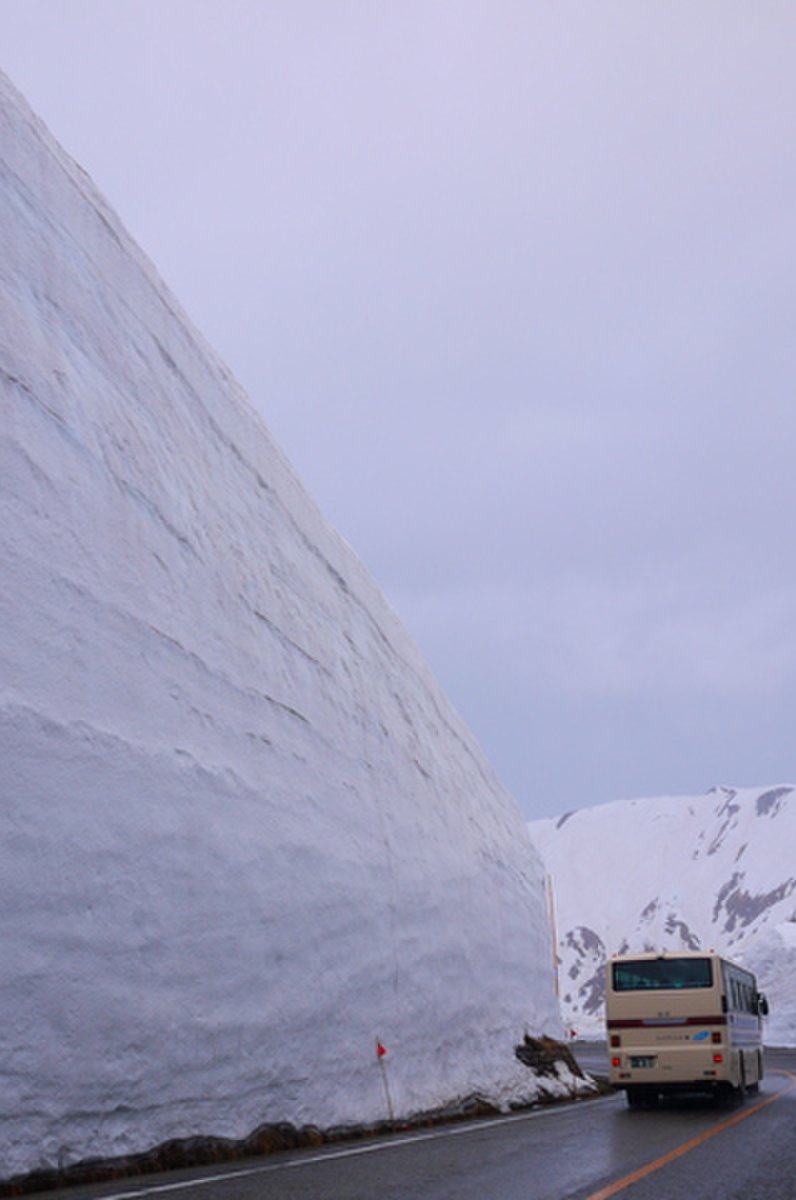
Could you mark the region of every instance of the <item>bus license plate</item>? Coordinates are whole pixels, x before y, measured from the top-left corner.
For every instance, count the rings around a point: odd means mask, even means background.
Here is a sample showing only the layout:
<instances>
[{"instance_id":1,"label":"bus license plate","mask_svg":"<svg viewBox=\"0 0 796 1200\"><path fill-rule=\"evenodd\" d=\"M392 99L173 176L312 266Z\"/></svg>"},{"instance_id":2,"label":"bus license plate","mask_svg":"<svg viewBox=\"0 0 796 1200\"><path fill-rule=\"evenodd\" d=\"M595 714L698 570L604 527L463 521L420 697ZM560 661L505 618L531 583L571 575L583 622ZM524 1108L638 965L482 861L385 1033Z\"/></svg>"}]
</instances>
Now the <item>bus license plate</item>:
<instances>
[{"instance_id":1,"label":"bus license plate","mask_svg":"<svg viewBox=\"0 0 796 1200\"><path fill-rule=\"evenodd\" d=\"M653 1056L631 1056L630 1061L631 1068L654 1068L657 1059Z\"/></svg>"}]
</instances>

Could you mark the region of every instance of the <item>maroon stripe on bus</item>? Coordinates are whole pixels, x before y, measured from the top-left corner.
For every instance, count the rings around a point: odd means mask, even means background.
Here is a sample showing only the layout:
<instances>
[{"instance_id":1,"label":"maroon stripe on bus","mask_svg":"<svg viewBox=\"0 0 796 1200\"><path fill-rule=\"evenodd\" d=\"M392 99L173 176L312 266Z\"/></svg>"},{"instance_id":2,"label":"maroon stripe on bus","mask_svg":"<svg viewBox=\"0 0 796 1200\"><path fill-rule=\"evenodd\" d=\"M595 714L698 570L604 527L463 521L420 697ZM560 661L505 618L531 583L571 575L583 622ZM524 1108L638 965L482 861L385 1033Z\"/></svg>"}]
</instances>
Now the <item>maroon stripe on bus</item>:
<instances>
[{"instance_id":1,"label":"maroon stripe on bus","mask_svg":"<svg viewBox=\"0 0 796 1200\"><path fill-rule=\"evenodd\" d=\"M653 1018L624 1020L620 1019L608 1020L607 1025L608 1029L629 1028L638 1028L673 1027L691 1025L718 1025L723 1026L727 1024L727 1016L699 1016L695 1017L671 1018Z\"/></svg>"}]
</instances>

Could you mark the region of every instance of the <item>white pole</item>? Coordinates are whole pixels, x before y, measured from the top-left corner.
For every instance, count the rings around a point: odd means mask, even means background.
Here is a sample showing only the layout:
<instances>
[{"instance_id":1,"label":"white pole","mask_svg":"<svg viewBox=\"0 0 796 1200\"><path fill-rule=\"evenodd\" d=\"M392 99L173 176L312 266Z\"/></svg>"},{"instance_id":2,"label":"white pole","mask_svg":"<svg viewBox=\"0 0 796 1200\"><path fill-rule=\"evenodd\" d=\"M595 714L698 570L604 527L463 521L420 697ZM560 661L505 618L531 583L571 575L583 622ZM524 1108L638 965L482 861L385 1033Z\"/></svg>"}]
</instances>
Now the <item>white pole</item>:
<instances>
[{"instance_id":1,"label":"white pole","mask_svg":"<svg viewBox=\"0 0 796 1200\"><path fill-rule=\"evenodd\" d=\"M547 888L548 909L551 931L554 983L556 999L560 1002L559 967L558 945L554 893L552 874L548 874L546 878Z\"/></svg>"}]
</instances>

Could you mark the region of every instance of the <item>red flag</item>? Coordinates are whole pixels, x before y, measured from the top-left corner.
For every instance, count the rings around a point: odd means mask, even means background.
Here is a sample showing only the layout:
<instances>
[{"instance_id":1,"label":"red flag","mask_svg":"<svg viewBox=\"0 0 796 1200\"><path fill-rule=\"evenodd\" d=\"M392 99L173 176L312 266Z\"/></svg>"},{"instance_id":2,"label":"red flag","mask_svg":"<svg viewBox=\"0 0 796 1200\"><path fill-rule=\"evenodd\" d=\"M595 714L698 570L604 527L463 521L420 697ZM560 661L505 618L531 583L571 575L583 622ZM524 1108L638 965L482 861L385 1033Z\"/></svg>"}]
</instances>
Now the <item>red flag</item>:
<instances>
[{"instance_id":1,"label":"red flag","mask_svg":"<svg viewBox=\"0 0 796 1200\"><path fill-rule=\"evenodd\" d=\"M388 1054L387 1048L378 1040L376 1044L376 1049L377 1057L380 1059L384 1057Z\"/></svg>"}]
</instances>

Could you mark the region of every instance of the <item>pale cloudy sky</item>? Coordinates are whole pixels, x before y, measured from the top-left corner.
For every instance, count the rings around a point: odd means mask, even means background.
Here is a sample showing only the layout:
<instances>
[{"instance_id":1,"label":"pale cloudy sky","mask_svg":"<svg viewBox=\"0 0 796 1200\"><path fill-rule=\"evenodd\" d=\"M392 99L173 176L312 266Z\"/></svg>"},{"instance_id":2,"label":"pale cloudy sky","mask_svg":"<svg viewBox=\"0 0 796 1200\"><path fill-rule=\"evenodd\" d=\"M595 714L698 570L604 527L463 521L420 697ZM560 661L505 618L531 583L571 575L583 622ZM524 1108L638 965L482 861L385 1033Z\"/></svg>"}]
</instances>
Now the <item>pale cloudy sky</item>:
<instances>
[{"instance_id":1,"label":"pale cloudy sky","mask_svg":"<svg viewBox=\"0 0 796 1200\"><path fill-rule=\"evenodd\" d=\"M87 169L199 327L236 374L324 512L358 552L414 635L447 691L529 818L614 799L795 780L793 714L796 691L796 337L796 3L784 0L0 0L0 64L73 157Z\"/></svg>"}]
</instances>

